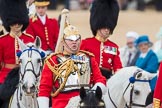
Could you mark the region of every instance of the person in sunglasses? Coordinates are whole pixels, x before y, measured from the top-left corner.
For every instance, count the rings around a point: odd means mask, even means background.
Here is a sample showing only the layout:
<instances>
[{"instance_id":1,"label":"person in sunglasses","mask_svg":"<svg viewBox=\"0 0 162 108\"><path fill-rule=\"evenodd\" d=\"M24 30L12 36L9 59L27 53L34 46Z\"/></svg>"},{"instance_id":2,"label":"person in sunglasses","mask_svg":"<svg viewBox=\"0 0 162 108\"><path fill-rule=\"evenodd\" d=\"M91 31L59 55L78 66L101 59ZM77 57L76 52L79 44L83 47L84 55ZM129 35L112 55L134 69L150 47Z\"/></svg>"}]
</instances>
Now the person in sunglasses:
<instances>
[{"instance_id":1,"label":"person in sunglasses","mask_svg":"<svg viewBox=\"0 0 162 108\"><path fill-rule=\"evenodd\" d=\"M106 80L102 75L99 68L97 63L93 54L89 52L80 50L81 35L79 33L76 27L71 25L67 25L64 30L62 41L61 40L62 51L58 53L54 53L48 56L45 62L41 77L38 96L38 100L39 108L48 108L49 104L49 100L50 94L52 97L52 108L65 108L65 107L70 99L71 98L79 95L79 91L80 87L84 86L84 88L89 89L94 89L98 86L102 89L103 93L104 93L106 89L105 84L106 86Z\"/></svg>"}]
</instances>

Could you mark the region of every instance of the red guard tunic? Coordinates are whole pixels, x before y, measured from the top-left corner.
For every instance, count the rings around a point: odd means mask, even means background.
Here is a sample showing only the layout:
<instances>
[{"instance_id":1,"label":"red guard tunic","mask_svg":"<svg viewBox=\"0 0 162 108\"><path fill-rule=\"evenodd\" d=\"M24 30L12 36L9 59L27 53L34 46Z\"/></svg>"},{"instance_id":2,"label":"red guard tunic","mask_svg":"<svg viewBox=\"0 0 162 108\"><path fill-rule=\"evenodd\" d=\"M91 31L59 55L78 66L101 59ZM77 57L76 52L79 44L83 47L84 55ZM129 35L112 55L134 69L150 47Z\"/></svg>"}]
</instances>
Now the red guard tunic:
<instances>
[{"instance_id":1,"label":"red guard tunic","mask_svg":"<svg viewBox=\"0 0 162 108\"><path fill-rule=\"evenodd\" d=\"M49 50L50 50L54 51L55 49L56 44L58 36L59 28L57 20L53 19L51 19L46 16L46 20L45 24L42 24L41 19L40 21L39 17L35 16L34 17L30 19L30 21L29 25L26 30L26 33L28 33L35 37L38 36L40 37L42 44L42 49L46 51Z\"/></svg>"},{"instance_id":2,"label":"red guard tunic","mask_svg":"<svg viewBox=\"0 0 162 108\"><path fill-rule=\"evenodd\" d=\"M162 61L159 68L159 75L157 80L156 85L154 92L153 106L155 106L152 108L162 108L162 104L161 106L162 100Z\"/></svg>"},{"instance_id":3,"label":"red guard tunic","mask_svg":"<svg viewBox=\"0 0 162 108\"><path fill-rule=\"evenodd\" d=\"M116 70L122 68L121 60L120 59L119 55L118 46L114 43L109 40L105 41L107 42L102 42L98 40L94 37L92 38L88 38L82 41L81 47L81 51L82 50L88 51L94 54L97 62L99 65L99 67L108 68L106 69L113 70L114 72L118 71Z\"/></svg>"},{"instance_id":4,"label":"red guard tunic","mask_svg":"<svg viewBox=\"0 0 162 108\"><path fill-rule=\"evenodd\" d=\"M3 83L7 75L10 71L13 68L9 68L5 65L11 64L10 65L18 64L18 57L16 56L16 52L18 49L18 41L14 38L9 35L11 34L7 34L0 37L0 68L1 66L0 71L0 84ZM23 40L24 43L33 42L34 42L34 38L30 35L28 34L24 34L24 33L19 37L22 41Z\"/></svg>"},{"instance_id":5,"label":"red guard tunic","mask_svg":"<svg viewBox=\"0 0 162 108\"><path fill-rule=\"evenodd\" d=\"M65 86L59 93L59 94L52 98L52 108L65 108L68 102L71 97L79 95L80 83L85 84L86 82L86 80L88 81L87 84L95 84L99 82L104 84L105 86L106 84L106 79L102 76L97 63L95 60L94 56L88 55L83 52L79 52L78 56L73 55L72 61L74 57L74 59L77 63L75 64L79 64L81 65L77 68L81 67L79 70L85 69L90 71L89 72L84 70L82 74L80 72L80 75L76 74L74 73L76 72L71 72L65 84ZM39 94L37 95L44 97L49 97L53 87L56 89L63 84L63 82L59 82L59 79L61 79L61 78L57 79L54 83L54 79L55 79L57 75L56 75L52 72L50 68L47 64L47 62L52 65L53 70L57 68L55 67L58 63L58 59L59 61L61 57L65 57L65 55L61 54L55 54L57 55L53 55L49 58L47 58L44 68L42 72L41 81L40 79ZM79 60L84 61L88 60L87 65L82 66L82 62L81 64L78 62ZM88 66L89 69L83 68L87 66ZM61 81L65 80L66 79L62 79ZM86 56L84 59L85 54ZM67 60L66 58L65 62ZM67 66L69 67L68 69L71 67ZM89 77L86 76L90 75L89 76ZM63 73L65 72L60 72ZM86 79L91 79L89 80ZM79 84L77 83L80 82ZM84 56L82 56L83 54ZM76 86L77 85L79 86Z\"/></svg>"}]
</instances>

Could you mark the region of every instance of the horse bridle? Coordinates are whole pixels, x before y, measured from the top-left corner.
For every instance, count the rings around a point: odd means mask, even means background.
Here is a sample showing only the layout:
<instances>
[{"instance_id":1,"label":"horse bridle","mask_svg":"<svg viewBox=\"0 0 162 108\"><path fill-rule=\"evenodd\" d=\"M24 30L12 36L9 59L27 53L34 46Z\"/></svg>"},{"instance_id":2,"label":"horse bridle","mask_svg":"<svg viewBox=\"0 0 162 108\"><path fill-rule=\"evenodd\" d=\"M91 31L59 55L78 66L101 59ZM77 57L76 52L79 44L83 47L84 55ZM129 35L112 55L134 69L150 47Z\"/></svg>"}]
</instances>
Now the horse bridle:
<instances>
[{"instance_id":1,"label":"horse bridle","mask_svg":"<svg viewBox=\"0 0 162 108\"><path fill-rule=\"evenodd\" d=\"M33 49L33 45L32 47L29 47L29 49L25 49L22 53L28 51L28 62L25 64L24 73L23 75L20 71L21 78L20 81L20 85L22 85L24 77L27 71L31 71L34 75L36 79L36 84L37 84L39 76L40 76L40 73L42 68L42 64L40 65L39 72L38 74L35 73L34 66L31 60L32 52L33 51L35 51L40 54L39 50L35 49ZM17 104L18 108L22 108L20 106L20 103L18 97L18 92L19 90L17 90ZM31 64L32 68L33 69L26 69L26 68L29 63ZM22 92L21 91L22 91L20 87L20 100L22 99ZM41 58L39 62L42 63ZM35 92L37 93L38 89L37 91L37 88ZM20 62L21 64L21 59Z\"/></svg>"},{"instance_id":2,"label":"horse bridle","mask_svg":"<svg viewBox=\"0 0 162 108\"><path fill-rule=\"evenodd\" d=\"M130 81L125 90L124 89L123 97L129 87L130 86L131 86L130 95L130 99L129 106L126 102L125 107L127 108L131 108L132 106L145 107L146 107L146 105L142 105L140 104L134 103L132 98L133 98L134 84L136 82L148 82L149 84L150 80L143 80L135 79L135 77L133 76L129 78L129 82ZM116 108L118 108L115 104L110 95L109 88L108 90L108 95L110 99L110 100L114 106ZM135 73L136 74L142 71L138 69ZM132 79L133 79L133 80L132 81Z\"/></svg>"},{"instance_id":3,"label":"horse bridle","mask_svg":"<svg viewBox=\"0 0 162 108\"><path fill-rule=\"evenodd\" d=\"M131 87L130 93L130 97L129 106L126 102L125 106L126 104L126 108L131 108L133 106L142 107L146 107L146 105L145 105L134 103L132 98L133 98L134 84L136 82L148 82L149 84L150 80L145 80L135 79L135 76L129 78L129 83L124 91L123 95L124 97L124 95L130 85ZM138 72L141 72L141 70L136 70L138 71L134 74L140 73Z\"/></svg>"},{"instance_id":4,"label":"horse bridle","mask_svg":"<svg viewBox=\"0 0 162 108\"><path fill-rule=\"evenodd\" d=\"M39 53L40 54L39 50L35 49L34 49L31 47L28 48L30 49L26 49L21 53L28 51L28 62L25 64L24 73L23 75L20 71L21 79L22 82L27 71L31 71L34 75L36 79L37 82L39 75L40 77L41 68L42 70L42 65L40 65L39 72L38 74L35 73L34 66L31 60L32 52L33 51L35 51ZM29 63L31 64L32 68L33 69L26 69L26 68ZM39 62L42 63L41 58ZM21 59L20 62L21 64Z\"/></svg>"}]
</instances>

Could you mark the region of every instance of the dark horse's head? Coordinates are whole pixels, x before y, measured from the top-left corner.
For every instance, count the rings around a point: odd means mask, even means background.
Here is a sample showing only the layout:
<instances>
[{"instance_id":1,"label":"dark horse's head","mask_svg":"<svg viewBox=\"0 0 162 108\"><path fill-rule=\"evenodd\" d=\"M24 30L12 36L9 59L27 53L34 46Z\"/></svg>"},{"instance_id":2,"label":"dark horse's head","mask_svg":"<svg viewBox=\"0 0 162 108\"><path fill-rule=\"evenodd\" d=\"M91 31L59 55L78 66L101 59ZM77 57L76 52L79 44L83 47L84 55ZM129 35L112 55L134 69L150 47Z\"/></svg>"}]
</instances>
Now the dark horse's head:
<instances>
[{"instance_id":1,"label":"dark horse's head","mask_svg":"<svg viewBox=\"0 0 162 108\"><path fill-rule=\"evenodd\" d=\"M80 96L81 100L79 104L79 108L105 108L105 104L103 100L102 99L102 92L100 87L97 87L96 91L95 89L95 94L93 90L91 90L87 92L85 91L84 87L81 87L80 92Z\"/></svg>"}]
</instances>

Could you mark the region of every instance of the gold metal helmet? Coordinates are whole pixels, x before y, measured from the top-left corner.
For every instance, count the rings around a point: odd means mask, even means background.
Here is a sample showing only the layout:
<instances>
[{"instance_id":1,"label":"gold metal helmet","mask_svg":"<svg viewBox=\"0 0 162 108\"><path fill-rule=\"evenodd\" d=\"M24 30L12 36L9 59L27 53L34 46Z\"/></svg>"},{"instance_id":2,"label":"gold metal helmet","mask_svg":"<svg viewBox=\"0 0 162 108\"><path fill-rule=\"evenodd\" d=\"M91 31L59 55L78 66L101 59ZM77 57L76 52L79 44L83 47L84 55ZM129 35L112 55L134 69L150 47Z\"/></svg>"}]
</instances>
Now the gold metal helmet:
<instances>
[{"instance_id":1,"label":"gold metal helmet","mask_svg":"<svg viewBox=\"0 0 162 108\"><path fill-rule=\"evenodd\" d=\"M65 26L63 39L67 39L75 41L76 40L81 38L81 37L78 30L75 26L71 25L68 25L66 28Z\"/></svg>"}]
</instances>

